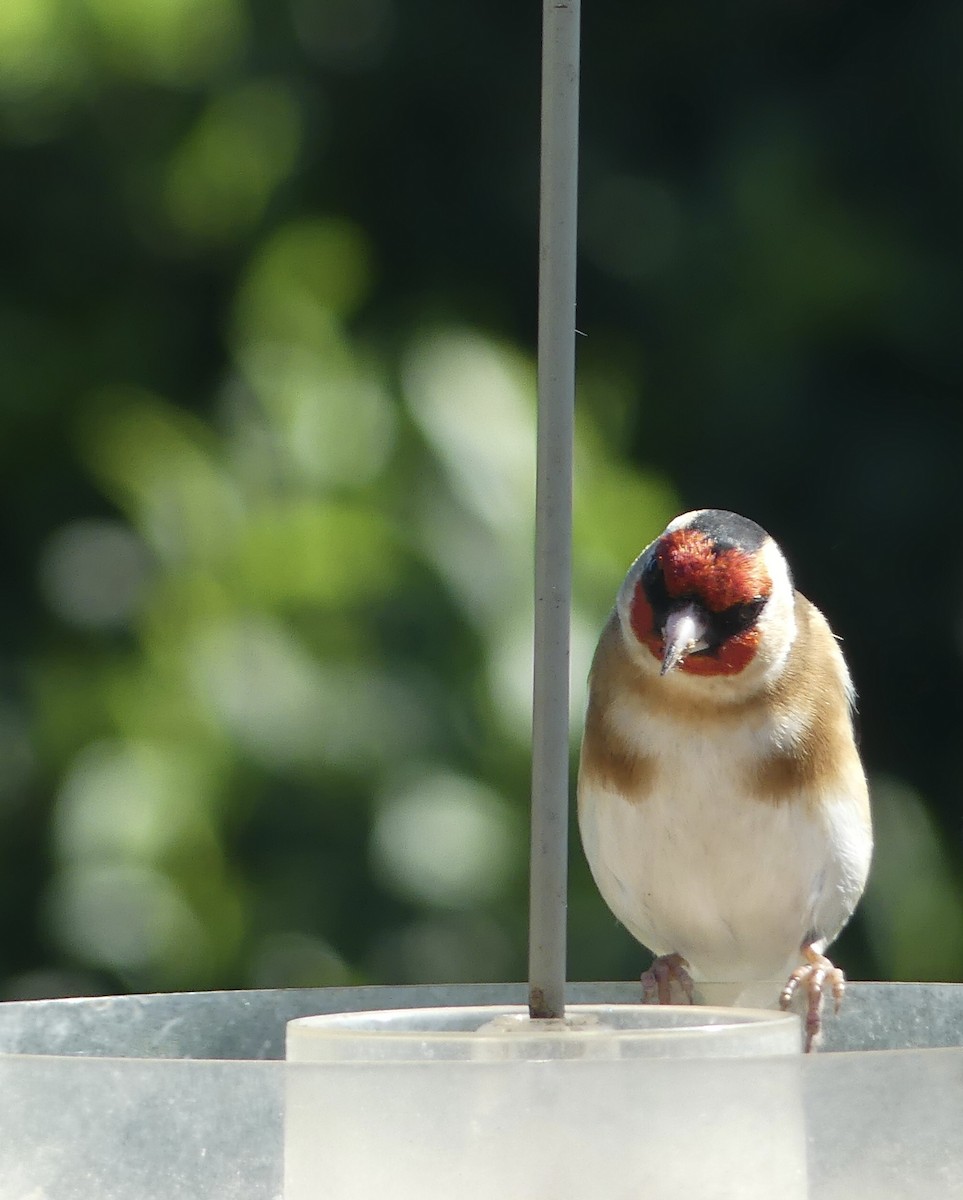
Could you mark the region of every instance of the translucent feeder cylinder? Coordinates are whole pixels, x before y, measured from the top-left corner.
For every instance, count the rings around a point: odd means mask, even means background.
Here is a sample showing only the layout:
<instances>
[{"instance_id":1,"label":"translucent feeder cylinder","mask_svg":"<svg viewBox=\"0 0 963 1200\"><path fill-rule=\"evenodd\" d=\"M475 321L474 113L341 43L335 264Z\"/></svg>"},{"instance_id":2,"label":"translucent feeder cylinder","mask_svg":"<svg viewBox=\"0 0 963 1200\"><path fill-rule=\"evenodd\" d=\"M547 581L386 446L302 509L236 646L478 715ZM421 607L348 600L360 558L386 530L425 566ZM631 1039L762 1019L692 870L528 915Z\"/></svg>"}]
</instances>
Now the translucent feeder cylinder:
<instances>
[{"instance_id":1,"label":"translucent feeder cylinder","mask_svg":"<svg viewBox=\"0 0 963 1200\"><path fill-rule=\"evenodd\" d=\"M525 1010L484 1007L392 1011L312 1017L290 1023L287 1036L288 1078L285 1130L285 1200L354 1200L385 1195L397 1200L506 1200L612 1198L648 1195L715 1195L719 1179L736 1178L745 1200L804 1200L806 1189L805 1131L798 1069L800 1029L797 1017L773 1012L712 1008L572 1005L563 1020L532 1021Z\"/></svg>"}]
</instances>

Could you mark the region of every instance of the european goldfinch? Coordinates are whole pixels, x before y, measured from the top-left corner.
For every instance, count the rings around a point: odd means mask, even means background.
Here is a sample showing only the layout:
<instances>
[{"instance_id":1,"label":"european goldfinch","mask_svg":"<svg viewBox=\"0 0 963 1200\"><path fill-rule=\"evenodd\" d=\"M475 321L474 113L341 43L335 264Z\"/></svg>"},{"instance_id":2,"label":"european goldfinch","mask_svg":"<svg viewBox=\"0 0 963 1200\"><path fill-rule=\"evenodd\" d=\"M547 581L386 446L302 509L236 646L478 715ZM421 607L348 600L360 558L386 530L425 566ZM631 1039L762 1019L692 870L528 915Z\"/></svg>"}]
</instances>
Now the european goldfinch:
<instances>
[{"instance_id":1,"label":"european goldfinch","mask_svg":"<svg viewBox=\"0 0 963 1200\"><path fill-rule=\"evenodd\" d=\"M867 784L855 744L852 724L853 688L843 656L825 618L795 587L779 545L759 525L732 512L702 509L678 516L629 568L593 659L578 784L578 813L584 851L599 890L618 920L658 957L642 979L647 996L667 1003L674 978L691 1001L693 981L777 981L772 994L787 1008L797 990L806 993L806 1050L819 1032L823 990L828 986L838 1007L845 986L842 972L824 955L861 897L871 863L872 835Z\"/></svg>"}]
</instances>

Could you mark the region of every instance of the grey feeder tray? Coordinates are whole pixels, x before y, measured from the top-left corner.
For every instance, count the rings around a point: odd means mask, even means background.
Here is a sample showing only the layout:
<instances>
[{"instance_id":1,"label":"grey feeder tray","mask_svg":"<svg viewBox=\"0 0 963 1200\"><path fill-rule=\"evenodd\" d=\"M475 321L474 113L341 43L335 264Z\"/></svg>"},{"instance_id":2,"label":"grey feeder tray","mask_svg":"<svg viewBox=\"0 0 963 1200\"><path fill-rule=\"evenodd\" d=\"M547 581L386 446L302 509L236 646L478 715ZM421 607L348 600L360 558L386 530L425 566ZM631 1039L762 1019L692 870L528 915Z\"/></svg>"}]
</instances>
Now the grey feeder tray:
<instances>
[{"instance_id":1,"label":"grey feeder tray","mask_svg":"<svg viewBox=\"0 0 963 1200\"><path fill-rule=\"evenodd\" d=\"M764 1010L638 1007L639 984L570 984L570 1029L535 1030L523 1017L524 985L381 987L137 996L19 1002L0 1004L0 1200L368 1200L449 1200L638 1200L691 1194L711 1198L857 1200L956 1200L963 1195L963 984L852 984L839 1018L828 1016L822 1052L801 1056L797 1028L789 1018ZM702 999L714 1003L716 988L705 984ZM351 1013L310 1023L298 1018Z\"/></svg>"}]
</instances>

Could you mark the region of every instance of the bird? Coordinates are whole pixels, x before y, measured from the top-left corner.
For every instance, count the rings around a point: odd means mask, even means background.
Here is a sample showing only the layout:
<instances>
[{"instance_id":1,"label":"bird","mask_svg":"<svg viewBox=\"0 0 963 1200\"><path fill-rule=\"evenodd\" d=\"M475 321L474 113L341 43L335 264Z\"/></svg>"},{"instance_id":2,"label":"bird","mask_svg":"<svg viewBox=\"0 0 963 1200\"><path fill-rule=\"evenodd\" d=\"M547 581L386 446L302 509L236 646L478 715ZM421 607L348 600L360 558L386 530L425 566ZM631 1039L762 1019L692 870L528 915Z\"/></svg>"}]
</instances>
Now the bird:
<instances>
[{"instance_id":1,"label":"bird","mask_svg":"<svg viewBox=\"0 0 963 1200\"><path fill-rule=\"evenodd\" d=\"M666 1003L678 993L691 1003L698 981L773 981L772 1001L787 1010L797 995L803 998L805 1051L819 1043L825 994L831 993L838 1012L846 977L825 952L851 916L865 887L874 846L868 788L854 733L855 691L840 646L825 617L796 587L780 546L760 525L731 511L702 509L681 514L635 559L623 581L592 661L577 786L578 821L585 856L602 897L619 922L657 957L641 978L645 1001Z\"/></svg>"}]
</instances>

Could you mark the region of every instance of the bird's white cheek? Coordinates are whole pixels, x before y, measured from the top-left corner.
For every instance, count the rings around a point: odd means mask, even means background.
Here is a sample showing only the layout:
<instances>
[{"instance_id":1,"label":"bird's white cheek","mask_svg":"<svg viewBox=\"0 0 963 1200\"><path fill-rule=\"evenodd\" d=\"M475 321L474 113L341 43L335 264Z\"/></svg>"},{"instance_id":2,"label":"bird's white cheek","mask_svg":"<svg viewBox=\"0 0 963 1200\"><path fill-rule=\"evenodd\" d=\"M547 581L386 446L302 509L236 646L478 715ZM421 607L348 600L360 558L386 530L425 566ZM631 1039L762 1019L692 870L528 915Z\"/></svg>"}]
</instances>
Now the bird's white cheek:
<instances>
[{"instance_id":1,"label":"bird's white cheek","mask_svg":"<svg viewBox=\"0 0 963 1200\"><path fill-rule=\"evenodd\" d=\"M761 554L767 571L772 582L772 593L758 621L761 638L760 647L757 655L767 674L774 676L782 671L797 635L797 627L795 615L795 594L786 562L775 543L770 540L763 547Z\"/></svg>"}]
</instances>

